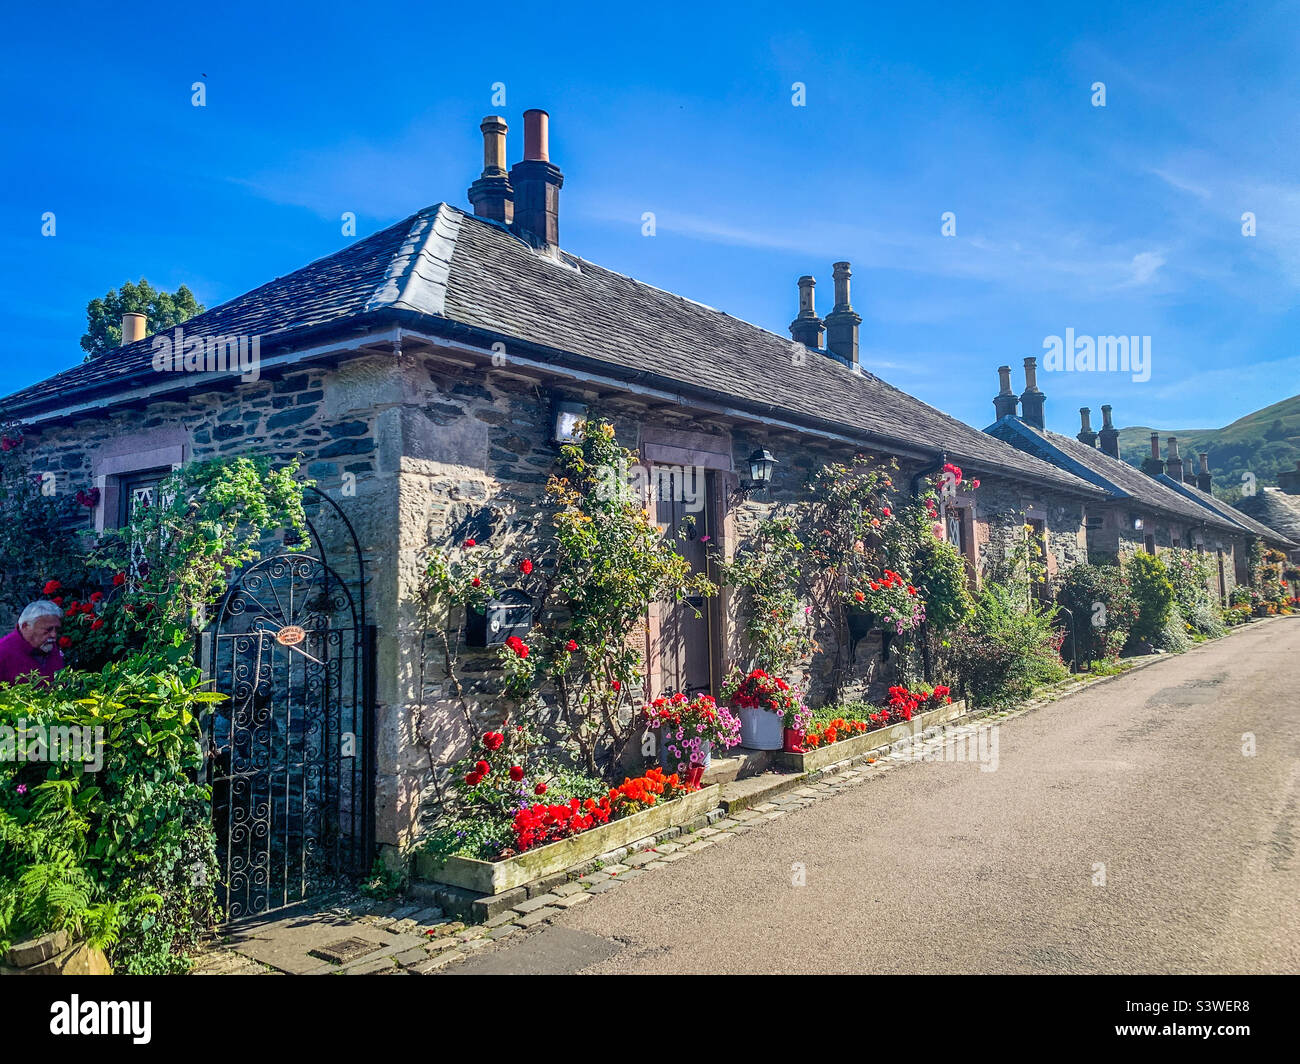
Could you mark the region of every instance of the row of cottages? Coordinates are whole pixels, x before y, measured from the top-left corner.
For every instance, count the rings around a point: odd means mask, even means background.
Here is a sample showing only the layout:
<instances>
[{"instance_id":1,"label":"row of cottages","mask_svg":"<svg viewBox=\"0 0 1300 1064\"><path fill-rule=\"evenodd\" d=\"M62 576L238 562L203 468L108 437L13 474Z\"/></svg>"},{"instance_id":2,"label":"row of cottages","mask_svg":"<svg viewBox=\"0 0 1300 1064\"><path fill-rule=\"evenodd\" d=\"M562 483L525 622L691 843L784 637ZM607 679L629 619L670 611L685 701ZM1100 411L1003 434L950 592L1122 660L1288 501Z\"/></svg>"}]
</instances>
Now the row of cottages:
<instances>
[{"instance_id":1,"label":"row of cottages","mask_svg":"<svg viewBox=\"0 0 1300 1064\"><path fill-rule=\"evenodd\" d=\"M1090 506L1086 520L1087 555L1094 564L1118 560L1138 552L1154 553L1181 548L1215 555L1218 574L1209 588L1224 603L1234 585L1246 582L1251 543L1258 538L1271 548L1293 552L1297 545L1289 536L1212 496L1208 452L1199 454L1200 464L1196 472L1180 456L1176 437L1168 437L1168 460L1161 460L1158 433L1151 434L1151 453L1138 469L1119 458L1119 432L1113 426L1111 405L1102 405L1103 426L1093 431L1090 408L1080 408L1081 428L1074 438L1046 430L1044 421L1045 395L1036 383L1036 358L1024 359L1026 387L1019 397L1012 390L1009 366L999 367L1000 389L994 400L996 421L984 431L1025 453L1071 473L1105 491L1107 502Z\"/></svg>"},{"instance_id":2,"label":"row of cottages","mask_svg":"<svg viewBox=\"0 0 1300 1064\"><path fill-rule=\"evenodd\" d=\"M679 547L697 570L709 569L706 538L727 556L774 505L801 497L806 476L824 463L865 453L899 462L899 486L954 460L982 486L947 503L942 522L977 576L985 560L1012 549L1028 519L1044 532L1054 573L1087 558L1088 517L1110 497L1085 470L1066 470L946 415L882 381L859 363L859 317L851 307L849 263L834 265L835 304L823 320L815 310L813 278L801 278L792 340L579 258L560 248L558 203L563 174L548 158L546 113L526 112L524 160L506 170L504 121L484 119L485 169L469 191L474 214L441 203L183 323L185 363L159 360L163 337L143 337L139 321L125 321L122 347L8 397L0 413L22 421L39 468L56 470L66 490L99 487L94 527L120 526L169 471L186 462L244 453L302 460L303 471L347 517L360 548L354 575L373 626L374 792L377 842L399 846L411 840L431 761L447 758L465 739L465 726L442 676L422 672L416 597L426 550L488 527L529 543L566 423L585 410L607 416L643 464L699 473L698 498L652 500L661 527L676 529L689 511L696 534ZM652 608L640 634L647 664L643 694L716 690L738 647L736 609L725 594L707 601L702 621L684 606ZM259 366L243 373L211 361L212 349L233 339L260 345ZM746 492L751 456L766 449L777 461L769 491ZM853 656L860 684L881 680L881 653L864 643ZM488 653L462 663L462 675L487 690L497 681ZM349 535L320 532L333 567L347 569ZM814 699L827 677L812 675Z\"/></svg>"}]
</instances>

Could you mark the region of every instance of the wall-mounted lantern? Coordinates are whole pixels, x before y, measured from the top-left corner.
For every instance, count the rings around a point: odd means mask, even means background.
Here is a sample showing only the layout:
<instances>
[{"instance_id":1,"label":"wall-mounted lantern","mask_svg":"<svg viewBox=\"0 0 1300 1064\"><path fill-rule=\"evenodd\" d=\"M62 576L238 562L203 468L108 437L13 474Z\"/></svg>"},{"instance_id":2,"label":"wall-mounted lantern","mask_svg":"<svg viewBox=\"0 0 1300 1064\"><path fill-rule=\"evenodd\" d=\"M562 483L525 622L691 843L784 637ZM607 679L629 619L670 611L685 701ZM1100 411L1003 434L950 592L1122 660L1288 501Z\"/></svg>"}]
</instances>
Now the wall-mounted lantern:
<instances>
[{"instance_id":1,"label":"wall-mounted lantern","mask_svg":"<svg viewBox=\"0 0 1300 1064\"><path fill-rule=\"evenodd\" d=\"M778 460L767 449L759 448L754 451L749 458L750 480L742 483L734 493L736 501L742 502L748 499L753 493L766 489L771 483Z\"/></svg>"},{"instance_id":2,"label":"wall-mounted lantern","mask_svg":"<svg viewBox=\"0 0 1300 1064\"><path fill-rule=\"evenodd\" d=\"M553 442L560 444L580 442L582 427L587 417L587 406L578 402L558 399L555 404L555 413L553 435Z\"/></svg>"}]
</instances>

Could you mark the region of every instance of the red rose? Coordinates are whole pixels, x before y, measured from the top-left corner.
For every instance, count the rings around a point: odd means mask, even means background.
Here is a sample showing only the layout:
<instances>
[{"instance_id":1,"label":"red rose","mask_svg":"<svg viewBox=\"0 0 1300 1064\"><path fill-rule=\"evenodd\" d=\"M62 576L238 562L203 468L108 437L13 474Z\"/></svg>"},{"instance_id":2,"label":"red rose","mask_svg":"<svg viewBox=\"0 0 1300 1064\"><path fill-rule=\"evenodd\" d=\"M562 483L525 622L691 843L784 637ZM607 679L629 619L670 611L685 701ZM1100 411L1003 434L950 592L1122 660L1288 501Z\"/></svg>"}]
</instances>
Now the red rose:
<instances>
[{"instance_id":1,"label":"red rose","mask_svg":"<svg viewBox=\"0 0 1300 1064\"><path fill-rule=\"evenodd\" d=\"M500 747L504 740L504 735L490 731L484 733L483 740L488 749L494 751Z\"/></svg>"},{"instance_id":2,"label":"red rose","mask_svg":"<svg viewBox=\"0 0 1300 1064\"><path fill-rule=\"evenodd\" d=\"M519 570L524 575L529 575L533 570L533 562L529 559L526 558L519 563Z\"/></svg>"},{"instance_id":3,"label":"red rose","mask_svg":"<svg viewBox=\"0 0 1300 1064\"><path fill-rule=\"evenodd\" d=\"M55 605L62 607L64 601L62 596L59 596L52 599Z\"/></svg>"},{"instance_id":4,"label":"red rose","mask_svg":"<svg viewBox=\"0 0 1300 1064\"><path fill-rule=\"evenodd\" d=\"M474 577L471 582L473 587L479 587L481 583L480 578Z\"/></svg>"},{"instance_id":5,"label":"red rose","mask_svg":"<svg viewBox=\"0 0 1300 1064\"><path fill-rule=\"evenodd\" d=\"M509 770L509 774L512 781L517 782L521 781L524 776L524 771L521 766L511 766Z\"/></svg>"},{"instance_id":6,"label":"red rose","mask_svg":"<svg viewBox=\"0 0 1300 1064\"><path fill-rule=\"evenodd\" d=\"M64 649L66 649L71 645L71 641L70 637L64 636L59 639L59 646Z\"/></svg>"},{"instance_id":7,"label":"red rose","mask_svg":"<svg viewBox=\"0 0 1300 1064\"><path fill-rule=\"evenodd\" d=\"M61 589L62 586L60 582L56 580L49 580L44 586L42 594L47 597L52 595Z\"/></svg>"},{"instance_id":8,"label":"red rose","mask_svg":"<svg viewBox=\"0 0 1300 1064\"><path fill-rule=\"evenodd\" d=\"M529 649L518 636L510 636L506 642L506 646L519 657L522 659L526 659L529 653Z\"/></svg>"},{"instance_id":9,"label":"red rose","mask_svg":"<svg viewBox=\"0 0 1300 1064\"><path fill-rule=\"evenodd\" d=\"M465 776L465 781L468 785L473 786L477 785L480 781L482 777L476 772L471 772Z\"/></svg>"},{"instance_id":10,"label":"red rose","mask_svg":"<svg viewBox=\"0 0 1300 1064\"><path fill-rule=\"evenodd\" d=\"M476 546L476 540L472 538L466 540L464 545L467 549Z\"/></svg>"},{"instance_id":11,"label":"red rose","mask_svg":"<svg viewBox=\"0 0 1300 1064\"><path fill-rule=\"evenodd\" d=\"M114 575L112 582L114 586L121 586L125 581L126 577L124 573L119 573Z\"/></svg>"},{"instance_id":12,"label":"red rose","mask_svg":"<svg viewBox=\"0 0 1300 1064\"><path fill-rule=\"evenodd\" d=\"M96 630L100 629L103 625L102 619L97 619L92 623L91 628L92 630Z\"/></svg>"},{"instance_id":13,"label":"red rose","mask_svg":"<svg viewBox=\"0 0 1300 1064\"><path fill-rule=\"evenodd\" d=\"M883 507L881 512L883 516L888 517L892 516L892 510L888 507Z\"/></svg>"},{"instance_id":14,"label":"red rose","mask_svg":"<svg viewBox=\"0 0 1300 1064\"><path fill-rule=\"evenodd\" d=\"M612 683L613 690L617 692L621 690L621 682L615 679Z\"/></svg>"},{"instance_id":15,"label":"red rose","mask_svg":"<svg viewBox=\"0 0 1300 1064\"><path fill-rule=\"evenodd\" d=\"M571 653L577 651L578 645L575 640L570 639L566 645L566 650Z\"/></svg>"},{"instance_id":16,"label":"red rose","mask_svg":"<svg viewBox=\"0 0 1300 1064\"><path fill-rule=\"evenodd\" d=\"M490 764L484 760L480 760L475 763L475 771L481 776L485 776L489 774L491 770Z\"/></svg>"},{"instance_id":17,"label":"red rose","mask_svg":"<svg viewBox=\"0 0 1300 1064\"><path fill-rule=\"evenodd\" d=\"M538 783L535 789L534 793L539 796L545 794L547 790L547 784L543 783Z\"/></svg>"},{"instance_id":18,"label":"red rose","mask_svg":"<svg viewBox=\"0 0 1300 1064\"><path fill-rule=\"evenodd\" d=\"M90 597L89 601L92 603L97 603L102 600L103 596L102 592L96 591Z\"/></svg>"}]
</instances>

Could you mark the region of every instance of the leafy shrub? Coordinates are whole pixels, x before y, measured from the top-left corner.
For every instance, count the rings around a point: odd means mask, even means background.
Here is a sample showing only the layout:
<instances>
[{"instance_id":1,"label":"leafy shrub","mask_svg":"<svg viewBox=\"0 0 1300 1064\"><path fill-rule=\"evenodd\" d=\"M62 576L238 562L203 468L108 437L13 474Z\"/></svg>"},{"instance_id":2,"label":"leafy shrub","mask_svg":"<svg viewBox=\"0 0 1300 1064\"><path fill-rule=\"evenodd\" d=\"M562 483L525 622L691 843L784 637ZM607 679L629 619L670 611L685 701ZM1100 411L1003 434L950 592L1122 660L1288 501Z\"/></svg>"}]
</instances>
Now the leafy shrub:
<instances>
[{"instance_id":1,"label":"leafy shrub","mask_svg":"<svg viewBox=\"0 0 1300 1064\"><path fill-rule=\"evenodd\" d=\"M1059 602L1073 613L1075 636L1079 643L1079 659L1087 661L1117 658L1125 644L1137 615L1137 607L1130 592L1128 581L1119 566L1079 564L1066 571L1058 594Z\"/></svg>"},{"instance_id":2,"label":"leafy shrub","mask_svg":"<svg viewBox=\"0 0 1300 1064\"><path fill-rule=\"evenodd\" d=\"M953 634L950 651L952 661L973 704L977 706L1007 704L1026 697L1038 686L1062 680L1068 675L1059 655L1061 638L1054 628L1055 608L1022 599L1018 591L996 583L988 583L976 599L971 616Z\"/></svg>"},{"instance_id":3,"label":"leafy shrub","mask_svg":"<svg viewBox=\"0 0 1300 1064\"><path fill-rule=\"evenodd\" d=\"M64 928L110 948L111 963L126 972L157 973L186 970L185 951L211 923L216 875L213 834L208 818L208 790L193 779L202 762L198 712L223 696L201 691L199 670L183 662L189 647L179 640L169 654L138 655L94 673L64 671L52 686L0 686L0 739L32 753L31 741L55 728L71 729L94 744L89 772L78 761L0 759L0 943Z\"/></svg>"},{"instance_id":4,"label":"leafy shrub","mask_svg":"<svg viewBox=\"0 0 1300 1064\"><path fill-rule=\"evenodd\" d=\"M1187 624L1179 606L1176 602L1170 608L1166 625L1159 638L1158 645L1161 649L1171 653L1181 653L1189 649L1191 644L1187 634Z\"/></svg>"},{"instance_id":5,"label":"leafy shrub","mask_svg":"<svg viewBox=\"0 0 1300 1064\"><path fill-rule=\"evenodd\" d=\"M1216 606L1211 603L1197 604L1188 616L1188 621L1197 631L1210 638L1217 638L1223 635L1225 626L1222 611Z\"/></svg>"},{"instance_id":6,"label":"leafy shrub","mask_svg":"<svg viewBox=\"0 0 1300 1064\"><path fill-rule=\"evenodd\" d=\"M1141 640L1157 646L1168 623L1171 609L1174 604L1174 589L1162 560L1153 554L1137 553L1128 560L1125 567L1131 591L1138 613L1130 634L1131 641Z\"/></svg>"},{"instance_id":7,"label":"leafy shrub","mask_svg":"<svg viewBox=\"0 0 1300 1064\"><path fill-rule=\"evenodd\" d=\"M1183 617L1193 630L1203 635L1214 637L1222 634L1223 626L1216 603L1210 592L1211 583L1215 575L1209 556L1179 547L1169 552L1167 570L1174 589L1175 601Z\"/></svg>"}]
</instances>

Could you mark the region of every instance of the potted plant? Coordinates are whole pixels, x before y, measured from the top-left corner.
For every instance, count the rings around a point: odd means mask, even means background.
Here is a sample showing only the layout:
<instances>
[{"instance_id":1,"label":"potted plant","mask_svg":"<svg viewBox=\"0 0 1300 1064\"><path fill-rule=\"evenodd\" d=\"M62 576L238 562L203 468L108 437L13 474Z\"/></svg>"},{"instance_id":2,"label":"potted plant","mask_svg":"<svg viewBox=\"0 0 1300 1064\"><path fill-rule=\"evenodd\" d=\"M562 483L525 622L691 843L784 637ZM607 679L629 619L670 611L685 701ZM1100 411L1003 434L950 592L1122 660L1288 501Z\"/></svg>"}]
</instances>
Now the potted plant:
<instances>
[{"instance_id":1,"label":"potted plant","mask_svg":"<svg viewBox=\"0 0 1300 1064\"><path fill-rule=\"evenodd\" d=\"M793 731L791 750L797 746L811 716L798 691L784 680L771 676L761 669L755 669L742 679L733 674L724 685L722 692L735 710L741 725L740 745L753 750L780 750L786 748L786 730Z\"/></svg>"},{"instance_id":2,"label":"potted plant","mask_svg":"<svg viewBox=\"0 0 1300 1064\"><path fill-rule=\"evenodd\" d=\"M923 600L917 589L896 572L885 568L881 576L864 580L860 586L851 588L847 593L847 605L851 622L854 616L867 618L869 622L882 628L884 632L900 635L919 626L925 620L925 609Z\"/></svg>"},{"instance_id":3,"label":"potted plant","mask_svg":"<svg viewBox=\"0 0 1300 1064\"><path fill-rule=\"evenodd\" d=\"M710 695L700 695L690 700L680 692L669 697L661 697L641 708L640 719L647 729L655 734L658 755L665 769L698 786L704 769L709 766L713 749L726 749L741 742L741 723L725 706L719 706Z\"/></svg>"}]
</instances>

